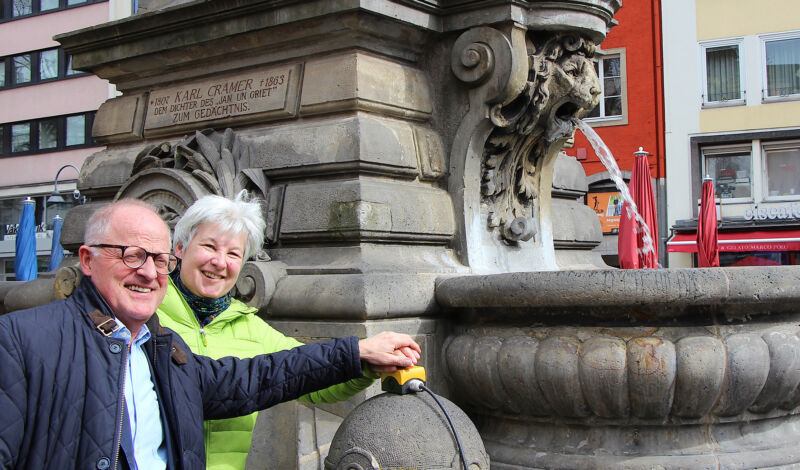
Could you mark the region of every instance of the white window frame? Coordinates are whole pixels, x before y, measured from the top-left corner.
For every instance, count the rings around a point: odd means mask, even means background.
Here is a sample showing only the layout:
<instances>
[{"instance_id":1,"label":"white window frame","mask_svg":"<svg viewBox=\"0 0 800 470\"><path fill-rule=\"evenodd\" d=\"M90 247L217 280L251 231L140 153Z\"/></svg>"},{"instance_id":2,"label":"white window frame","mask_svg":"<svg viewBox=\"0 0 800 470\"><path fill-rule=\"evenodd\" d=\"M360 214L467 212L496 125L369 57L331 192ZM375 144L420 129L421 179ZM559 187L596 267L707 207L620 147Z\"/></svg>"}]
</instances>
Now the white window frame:
<instances>
[{"instance_id":1,"label":"white window frame","mask_svg":"<svg viewBox=\"0 0 800 470\"><path fill-rule=\"evenodd\" d=\"M599 61L605 58L614 58L618 57L620 61L621 101L621 115L613 116L587 117L582 120L594 127L599 127L619 125L628 125L628 119L627 80L626 49L623 47L595 51L595 58ZM599 72L598 77L601 85L600 106L604 106L605 90L604 92L603 70L602 63L598 67Z\"/></svg>"},{"instance_id":2,"label":"white window frame","mask_svg":"<svg viewBox=\"0 0 800 470\"><path fill-rule=\"evenodd\" d=\"M723 198L720 194L716 194L716 198L720 199L721 204L732 204L753 203L756 192L755 177L754 156L754 146L752 142L745 144L741 144L703 147L700 149L701 159L701 171L706 172L706 161L707 157L722 156L733 153L746 151L750 153L750 197L727 198Z\"/></svg>"},{"instance_id":3,"label":"white window frame","mask_svg":"<svg viewBox=\"0 0 800 470\"><path fill-rule=\"evenodd\" d=\"M744 40L743 36L736 38L730 38L721 40L707 41L699 43L699 53L701 93L701 104L703 108L709 108L735 106L742 106L746 104L747 95L746 75L745 71L746 67ZM740 89L741 95L739 99L710 101L708 99L708 85L707 74L706 53L707 49L717 47L723 47L726 46L737 46L739 57L739 73Z\"/></svg>"},{"instance_id":4,"label":"white window frame","mask_svg":"<svg viewBox=\"0 0 800 470\"><path fill-rule=\"evenodd\" d=\"M760 45L762 85L762 103L767 103L800 100L800 93L781 96L775 96L771 97L767 96L767 90L768 86L767 77L766 43L771 41L791 39L800 39L800 30L771 34L767 34L759 36L760 41Z\"/></svg>"},{"instance_id":5,"label":"white window frame","mask_svg":"<svg viewBox=\"0 0 800 470\"><path fill-rule=\"evenodd\" d=\"M762 142L760 151L761 157L761 169L762 200L766 202L795 201L800 200L800 193L794 195L772 196L768 194L769 188L768 181L769 177L768 173L767 156L767 151L791 148L796 148L800 149L800 140L788 140L786 141L772 142L766 143Z\"/></svg>"}]
</instances>

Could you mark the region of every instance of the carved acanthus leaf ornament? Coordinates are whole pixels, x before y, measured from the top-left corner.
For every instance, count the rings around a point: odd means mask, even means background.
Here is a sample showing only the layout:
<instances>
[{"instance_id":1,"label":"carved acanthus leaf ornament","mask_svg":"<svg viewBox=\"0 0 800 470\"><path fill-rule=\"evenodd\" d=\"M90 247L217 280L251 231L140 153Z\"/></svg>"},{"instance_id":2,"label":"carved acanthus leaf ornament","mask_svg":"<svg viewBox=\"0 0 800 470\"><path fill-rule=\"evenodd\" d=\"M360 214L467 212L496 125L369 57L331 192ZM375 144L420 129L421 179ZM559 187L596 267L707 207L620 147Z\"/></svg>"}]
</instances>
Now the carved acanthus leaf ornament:
<instances>
[{"instance_id":1,"label":"carved acanthus leaf ornament","mask_svg":"<svg viewBox=\"0 0 800 470\"><path fill-rule=\"evenodd\" d=\"M229 127L222 134L210 129L199 130L174 144L167 142L147 147L140 152L134 162L131 173L131 177L146 170L164 168L179 170L186 173L199 182L212 194L231 198L243 189L254 192L262 199L267 198L268 182L262 171L251 167L249 147L242 142ZM163 218L172 225L181 214L161 213ZM162 211L171 210L165 204Z\"/></svg>"}]
</instances>

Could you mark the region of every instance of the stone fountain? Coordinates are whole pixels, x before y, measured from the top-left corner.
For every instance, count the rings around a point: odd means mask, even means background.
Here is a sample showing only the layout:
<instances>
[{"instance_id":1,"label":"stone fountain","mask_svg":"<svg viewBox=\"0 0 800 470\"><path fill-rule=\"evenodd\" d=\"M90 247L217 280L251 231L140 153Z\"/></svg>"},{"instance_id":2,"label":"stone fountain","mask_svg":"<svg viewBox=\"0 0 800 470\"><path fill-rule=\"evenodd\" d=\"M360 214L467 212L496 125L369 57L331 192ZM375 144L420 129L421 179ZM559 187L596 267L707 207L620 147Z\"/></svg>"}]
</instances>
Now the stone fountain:
<instances>
[{"instance_id":1,"label":"stone fountain","mask_svg":"<svg viewBox=\"0 0 800 470\"><path fill-rule=\"evenodd\" d=\"M798 410L800 403L800 271L794 267L626 271L609 269L593 250L603 237L595 214L581 201L588 188L581 164L559 152L574 132L574 121L596 105L600 88L590 59L614 21L621 0L510 1L506 0L271 0L141 0L139 15L57 37L77 67L114 83L121 94L102 105L94 122L94 136L108 148L92 156L81 170L78 187L91 203L72 210L65 221L62 244L73 251L82 243L82 223L97 205L123 196L150 200L172 224L192 201L205 194L231 195L243 187L263 196L268 223L265 251L246 265L237 287L239 296L260 309L260 315L283 332L307 340L393 329L413 334L423 346L430 386L462 407L476 424L495 469L572 468L794 468L800 464ZM331 406L282 405L261 415L249 468L321 468L333 431L357 401ZM64 271L56 283L62 291L75 271Z\"/></svg>"}]
</instances>

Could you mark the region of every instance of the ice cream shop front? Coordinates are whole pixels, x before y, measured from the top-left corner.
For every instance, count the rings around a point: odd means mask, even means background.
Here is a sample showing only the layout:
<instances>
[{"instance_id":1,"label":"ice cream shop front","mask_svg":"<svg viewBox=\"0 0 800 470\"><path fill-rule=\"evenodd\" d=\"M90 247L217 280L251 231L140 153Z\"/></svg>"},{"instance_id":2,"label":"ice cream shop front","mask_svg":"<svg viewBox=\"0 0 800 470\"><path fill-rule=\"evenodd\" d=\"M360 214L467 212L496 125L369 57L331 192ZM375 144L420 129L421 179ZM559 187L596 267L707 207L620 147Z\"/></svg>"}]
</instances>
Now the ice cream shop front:
<instances>
[{"instance_id":1,"label":"ice cream shop front","mask_svg":"<svg viewBox=\"0 0 800 470\"><path fill-rule=\"evenodd\" d=\"M800 264L800 203L788 203L754 206L745 209L742 217L722 218L718 226L718 241L720 266L785 265ZM697 266L696 254L697 250L696 237L697 219L678 220L671 230L672 234L667 243L667 250L671 253L687 253L693 257L693 265Z\"/></svg>"}]
</instances>

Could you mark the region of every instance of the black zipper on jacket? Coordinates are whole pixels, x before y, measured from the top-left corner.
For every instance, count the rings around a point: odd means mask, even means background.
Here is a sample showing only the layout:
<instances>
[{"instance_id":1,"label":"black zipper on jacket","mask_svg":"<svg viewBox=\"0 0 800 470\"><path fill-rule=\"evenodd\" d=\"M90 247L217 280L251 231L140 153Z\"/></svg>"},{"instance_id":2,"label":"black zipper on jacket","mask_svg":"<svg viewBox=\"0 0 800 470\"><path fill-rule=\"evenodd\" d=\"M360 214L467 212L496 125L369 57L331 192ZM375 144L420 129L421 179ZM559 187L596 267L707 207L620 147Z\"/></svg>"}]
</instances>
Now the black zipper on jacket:
<instances>
[{"instance_id":1,"label":"black zipper on jacket","mask_svg":"<svg viewBox=\"0 0 800 470\"><path fill-rule=\"evenodd\" d=\"M154 323L152 327L148 324L151 334L151 339L145 344L145 348L152 347L152 360L151 364L155 389L163 416L164 440L167 447L167 468L183 468L185 464L182 457L179 423L175 414L175 407L170 385L171 368L169 363L171 354L167 351L166 364L164 360L159 361L159 349L171 346L171 342L164 340L162 331L159 331L158 323ZM169 423L175 423L175 429L171 429ZM165 352L161 351L160 355L164 356ZM171 335L166 337L171 340ZM155 335L153 331L158 331Z\"/></svg>"},{"instance_id":2,"label":"black zipper on jacket","mask_svg":"<svg viewBox=\"0 0 800 470\"><path fill-rule=\"evenodd\" d=\"M122 427L124 423L124 409L126 405L124 398L125 388L125 379L127 371L127 363L128 347L123 347L122 362L122 377L120 403L120 409L115 449L113 470L117 470L121 445Z\"/></svg>"}]
</instances>

